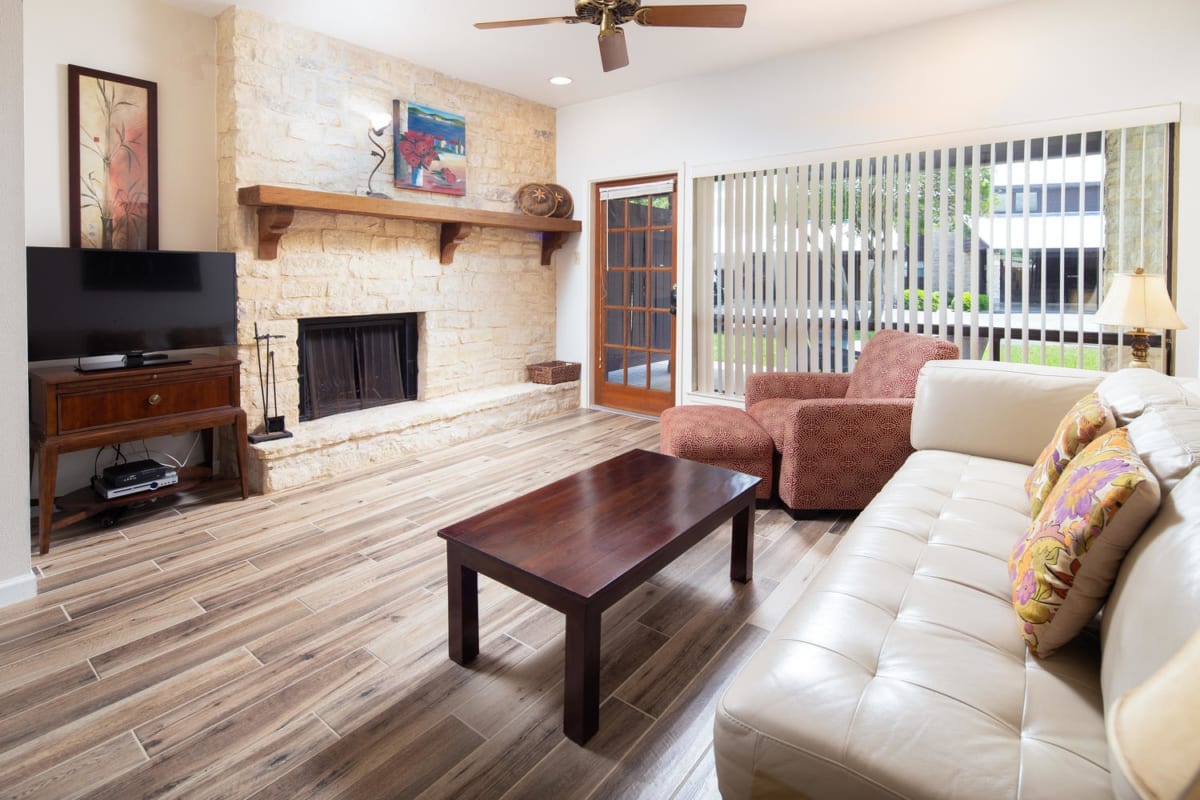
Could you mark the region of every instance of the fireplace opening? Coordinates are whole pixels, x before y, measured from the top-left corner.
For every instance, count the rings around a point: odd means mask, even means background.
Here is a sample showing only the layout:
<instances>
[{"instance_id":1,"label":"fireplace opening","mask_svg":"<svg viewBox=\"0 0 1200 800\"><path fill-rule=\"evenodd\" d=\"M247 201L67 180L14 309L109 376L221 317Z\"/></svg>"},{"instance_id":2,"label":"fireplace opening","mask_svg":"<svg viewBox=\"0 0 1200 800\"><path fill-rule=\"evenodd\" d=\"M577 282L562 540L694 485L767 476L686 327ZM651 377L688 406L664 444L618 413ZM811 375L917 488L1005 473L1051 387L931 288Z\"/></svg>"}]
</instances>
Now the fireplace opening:
<instances>
[{"instance_id":1,"label":"fireplace opening","mask_svg":"<svg viewBox=\"0 0 1200 800\"><path fill-rule=\"evenodd\" d=\"M300 417L301 421L416 399L417 395L418 324L416 312L407 314L303 319L299 321L299 361Z\"/></svg>"}]
</instances>

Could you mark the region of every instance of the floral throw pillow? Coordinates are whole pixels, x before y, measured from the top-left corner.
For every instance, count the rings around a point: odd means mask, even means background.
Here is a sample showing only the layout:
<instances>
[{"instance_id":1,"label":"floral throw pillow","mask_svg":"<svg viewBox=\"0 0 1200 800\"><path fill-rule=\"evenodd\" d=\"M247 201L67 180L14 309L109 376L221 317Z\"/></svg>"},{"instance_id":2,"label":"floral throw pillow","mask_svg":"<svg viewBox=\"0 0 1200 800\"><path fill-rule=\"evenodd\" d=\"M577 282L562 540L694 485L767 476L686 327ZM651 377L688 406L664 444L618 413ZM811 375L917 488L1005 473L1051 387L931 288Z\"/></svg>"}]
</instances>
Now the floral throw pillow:
<instances>
[{"instance_id":1,"label":"floral throw pillow","mask_svg":"<svg viewBox=\"0 0 1200 800\"><path fill-rule=\"evenodd\" d=\"M1024 537L1017 544L1009 558L1009 575L1012 582L1012 601L1020 622L1023 637L1033 654L1043 658L1072 639L1094 617L1109 592L1123 558L1159 505L1161 489L1151 473L1130 447L1127 430L1121 427L1096 439L1071 460Z\"/></svg>"},{"instance_id":2,"label":"floral throw pillow","mask_svg":"<svg viewBox=\"0 0 1200 800\"><path fill-rule=\"evenodd\" d=\"M1066 465L1078 451L1114 426L1113 417L1096 392L1082 397L1063 418L1051 439L1033 466L1024 486L1031 503L1031 516L1036 518Z\"/></svg>"}]
</instances>

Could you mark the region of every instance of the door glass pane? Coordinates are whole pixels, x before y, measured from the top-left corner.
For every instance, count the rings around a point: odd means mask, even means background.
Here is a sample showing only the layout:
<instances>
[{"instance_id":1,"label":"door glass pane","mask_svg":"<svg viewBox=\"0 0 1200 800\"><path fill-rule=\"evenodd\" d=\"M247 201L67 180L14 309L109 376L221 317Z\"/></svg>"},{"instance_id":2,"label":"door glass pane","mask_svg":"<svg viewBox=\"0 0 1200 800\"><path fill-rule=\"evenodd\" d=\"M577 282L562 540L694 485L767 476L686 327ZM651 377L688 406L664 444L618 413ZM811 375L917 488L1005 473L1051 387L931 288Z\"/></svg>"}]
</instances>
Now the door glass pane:
<instances>
[{"instance_id":1,"label":"door glass pane","mask_svg":"<svg viewBox=\"0 0 1200 800\"><path fill-rule=\"evenodd\" d=\"M671 195L657 195L652 198L651 206L652 210L652 217L651 224L657 226L667 226L671 225L672 212L670 203Z\"/></svg>"},{"instance_id":2,"label":"door glass pane","mask_svg":"<svg viewBox=\"0 0 1200 800\"><path fill-rule=\"evenodd\" d=\"M626 199L618 199L607 201L607 212L608 226L611 228L617 228L624 227Z\"/></svg>"},{"instance_id":3,"label":"door glass pane","mask_svg":"<svg viewBox=\"0 0 1200 800\"><path fill-rule=\"evenodd\" d=\"M606 290L606 295L604 299L605 304L610 305L623 305L622 301L624 289L624 278L625 272L619 270L609 269L605 278Z\"/></svg>"},{"instance_id":4,"label":"door glass pane","mask_svg":"<svg viewBox=\"0 0 1200 800\"><path fill-rule=\"evenodd\" d=\"M608 241L607 248L607 264L609 267L625 265L625 254L624 241L625 235L622 233L614 233L610 232L607 237Z\"/></svg>"},{"instance_id":5,"label":"door glass pane","mask_svg":"<svg viewBox=\"0 0 1200 800\"><path fill-rule=\"evenodd\" d=\"M652 288L651 306L655 308L668 309L670 306L671 272L667 271L656 271L652 273Z\"/></svg>"},{"instance_id":6,"label":"door glass pane","mask_svg":"<svg viewBox=\"0 0 1200 800\"><path fill-rule=\"evenodd\" d=\"M606 310L605 315L605 344L620 345L625 344L625 334L624 315L628 313L620 310Z\"/></svg>"},{"instance_id":7,"label":"door glass pane","mask_svg":"<svg viewBox=\"0 0 1200 800\"><path fill-rule=\"evenodd\" d=\"M649 384L646 366L647 362L647 353L644 351L628 351L629 374L628 375L628 385L644 388L648 388Z\"/></svg>"},{"instance_id":8,"label":"door glass pane","mask_svg":"<svg viewBox=\"0 0 1200 800\"><path fill-rule=\"evenodd\" d=\"M615 383L624 383L623 358L625 351L621 349L605 348L605 378L606 382Z\"/></svg>"},{"instance_id":9,"label":"door glass pane","mask_svg":"<svg viewBox=\"0 0 1200 800\"><path fill-rule=\"evenodd\" d=\"M646 231L632 231L628 234L629 252L629 259L628 264L632 267L646 267Z\"/></svg>"},{"instance_id":10,"label":"door glass pane","mask_svg":"<svg viewBox=\"0 0 1200 800\"><path fill-rule=\"evenodd\" d=\"M672 317L669 313L657 312L652 314L651 348L656 349L666 350L670 349L672 324Z\"/></svg>"},{"instance_id":11,"label":"door glass pane","mask_svg":"<svg viewBox=\"0 0 1200 800\"><path fill-rule=\"evenodd\" d=\"M651 375L650 388L654 390L667 392L671 390L670 357L668 354L661 354L655 353L651 355Z\"/></svg>"},{"instance_id":12,"label":"door glass pane","mask_svg":"<svg viewBox=\"0 0 1200 800\"><path fill-rule=\"evenodd\" d=\"M630 286L629 305L636 307L646 307L646 289L647 277L644 271L629 272L630 281L629 282Z\"/></svg>"},{"instance_id":13,"label":"door glass pane","mask_svg":"<svg viewBox=\"0 0 1200 800\"><path fill-rule=\"evenodd\" d=\"M671 230L656 230L651 232L652 240L652 259L651 266L658 267L667 267L673 264L673 239Z\"/></svg>"},{"instance_id":14,"label":"door glass pane","mask_svg":"<svg viewBox=\"0 0 1200 800\"><path fill-rule=\"evenodd\" d=\"M631 198L628 202L629 216L628 227L632 228L637 227L645 227L647 224L647 213L648 197Z\"/></svg>"},{"instance_id":15,"label":"door glass pane","mask_svg":"<svg viewBox=\"0 0 1200 800\"><path fill-rule=\"evenodd\" d=\"M646 330L647 316L646 312L640 311L630 312L631 316L629 338L629 345L635 347L646 347Z\"/></svg>"}]
</instances>

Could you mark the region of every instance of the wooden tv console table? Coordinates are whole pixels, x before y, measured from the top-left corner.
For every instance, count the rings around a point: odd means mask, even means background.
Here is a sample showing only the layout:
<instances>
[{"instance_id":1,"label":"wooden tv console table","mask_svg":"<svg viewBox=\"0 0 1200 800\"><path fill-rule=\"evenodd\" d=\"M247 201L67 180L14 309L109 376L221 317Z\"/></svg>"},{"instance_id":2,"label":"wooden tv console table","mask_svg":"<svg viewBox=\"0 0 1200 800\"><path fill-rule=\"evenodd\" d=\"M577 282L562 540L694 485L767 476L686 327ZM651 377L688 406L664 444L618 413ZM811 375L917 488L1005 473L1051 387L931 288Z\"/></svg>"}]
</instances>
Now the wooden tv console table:
<instances>
[{"instance_id":1,"label":"wooden tv console table","mask_svg":"<svg viewBox=\"0 0 1200 800\"><path fill-rule=\"evenodd\" d=\"M108 510L188 489L213 476L211 468L181 469L178 484L109 500L100 499L89 486L64 497L73 500L65 513L55 520L54 513L58 458L61 453L104 447L154 437L234 425L239 479L243 499L248 496L247 416L240 406L240 360L195 357L192 362L82 373L70 366L30 368L31 457L36 454L39 464L39 533L41 554L49 552L51 530ZM211 463L211 440L205 439L207 461Z\"/></svg>"}]
</instances>

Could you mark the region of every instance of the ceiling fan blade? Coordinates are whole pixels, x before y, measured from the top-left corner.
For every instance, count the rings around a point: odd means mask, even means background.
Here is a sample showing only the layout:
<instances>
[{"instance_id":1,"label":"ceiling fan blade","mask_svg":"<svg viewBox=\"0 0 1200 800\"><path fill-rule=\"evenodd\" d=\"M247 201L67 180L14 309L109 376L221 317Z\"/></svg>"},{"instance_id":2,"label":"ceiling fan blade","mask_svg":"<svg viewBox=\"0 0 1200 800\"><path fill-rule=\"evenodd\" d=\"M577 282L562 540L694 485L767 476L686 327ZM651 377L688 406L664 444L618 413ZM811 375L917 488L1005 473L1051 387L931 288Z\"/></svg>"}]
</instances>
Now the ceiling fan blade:
<instances>
[{"instance_id":1,"label":"ceiling fan blade","mask_svg":"<svg viewBox=\"0 0 1200 800\"><path fill-rule=\"evenodd\" d=\"M551 17L549 18L542 18L488 22L479 22L474 24L475 28L484 30L514 27L530 26L563 23L573 24L582 21L579 17Z\"/></svg>"},{"instance_id":2,"label":"ceiling fan blade","mask_svg":"<svg viewBox=\"0 0 1200 800\"><path fill-rule=\"evenodd\" d=\"M608 72L627 66L629 61L624 35L620 28L616 28L611 32L602 32L598 39L603 71Z\"/></svg>"},{"instance_id":3,"label":"ceiling fan blade","mask_svg":"<svg viewBox=\"0 0 1200 800\"><path fill-rule=\"evenodd\" d=\"M639 9L634 18L638 24L647 26L678 27L740 28L743 24L747 8L745 4L723 4L719 5L690 5L646 6Z\"/></svg>"}]
</instances>

